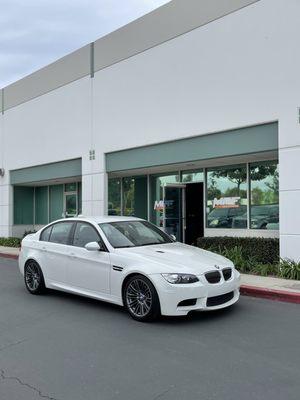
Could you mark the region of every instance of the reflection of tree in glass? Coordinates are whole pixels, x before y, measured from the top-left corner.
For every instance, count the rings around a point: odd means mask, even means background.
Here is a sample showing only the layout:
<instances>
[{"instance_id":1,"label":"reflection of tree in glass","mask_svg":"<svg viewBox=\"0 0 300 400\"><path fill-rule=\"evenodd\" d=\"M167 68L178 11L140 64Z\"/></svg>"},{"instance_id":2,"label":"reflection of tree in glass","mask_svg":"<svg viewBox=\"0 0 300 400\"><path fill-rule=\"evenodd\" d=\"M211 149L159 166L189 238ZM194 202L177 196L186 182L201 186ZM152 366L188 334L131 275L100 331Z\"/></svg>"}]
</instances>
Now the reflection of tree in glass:
<instances>
[{"instance_id":1,"label":"reflection of tree in glass","mask_svg":"<svg viewBox=\"0 0 300 400\"><path fill-rule=\"evenodd\" d=\"M227 197L235 197L237 196L243 198L247 198L247 190L243 189L239 189L239 190L235 187L233 188L229 188L225 191L224 196Z\"/></svg>"},{"instance_id":2,"label":"reflection of tree in glass","mask_svg":"<svg viewBox=\"0 0 300 400\"><path fill-rule=\"evenodd\" d=\"M226 178L233 183L237 185L237 187L232 189L232 195L241 197L241 192L240 187L243 183L247 183L246 182L247 177L246 168L236 167L238 168L233 168L227 169L217 170L212 173L212 176L216 178Z\"/></svg>"},{"instance_id":3,"label":"reflection of tree in glass","mask_svg":"<svg viewBox=\"0 0 300 400\"><path fill-rule=\"evenodd\" d=\"M187 183L188 182L192 182L193 180L193 174L186 174L183 179L182 181Z\"/></svg>"},{"instance_id":4,"label":"reflection of tree in glass","mask_svg":"<svg viewBox=\"0 0 300 400\"><path fill-rule=\"evenodd\" d=\"M269 176L273 178L275 175L276 173L278 178L277 165L278 164L268 164L264 165L262 164L251 168L250 175L251 173L251 180L258 181L266 179Z\"/></svg>"},{"instance_id":5,"label":"reflection of tree in glass","mask_svg":"<svg viewBox=\"0 0 300 400\"><path fill-rule=\"evenodd\" d=\"M216 187L216 180L213 178L211 178L210 181L209 188L208 186L207 193L208 199L220 198L222 196L222 192Z\"/></svg>"},{"instance_id":6,"label":"reflection of tree in glass","mask_svg":"<svg viewBox=\"0 0 300 400\"><path fill-rule=\"evenodd\" d=\"M108 211L109 215L120 215L121 194L120 189L120 180L118 179L109 179L108 184L109 201L108 206Z\"/></svg>"},{"instance_id":7,"label":"reflection of tree in glass","mask_svg":"<svg viewBox=\"0 0 300 400\"><path fill-rule=\"evenodd\" d=\"M255 181L261 184L261 187L256 186L252 185L251 195L252 205L269 204L278 204L279 200L279 194L278 196L279 188L279 175L276 162L271 164L263 164L251 167L250 172L251 182ZM268 190L264 189L265 186Z\"/></svg>"},{"instance_id":8,"label":"reflection of tree in glass","mask_svg":"<svg viewBox=\"0 0 300 400\"><path fill-rule=\"evenodd\" d=\"M253 188L251 192L251 202L253 205L257 205L265 203L264 202L264 191L257 187L255 188Z\"/></svg>"},{"instance_id":9,"label":"reflection of tree in glass","mask_svg":"<svg viewBox=\"0 0 300 400\"><path fill-rule=\"evenodd\" d=\"M124 202L124 214L127 215L132 215L134 212L134 179L130 178L128 179L124 179L123 182Z\"/></svg>"},{"instance_id":10,"label":"reflection of tree in glass","mask_svg":"<svg viewBox=\"0 0 300 400\"><path fill-rule=\"evenodd\" d=\"M265 185L270 189L275 192L278 192L279 190L279 174L277 169L276 169L273 176L271 176L272 180L272 182L266 182Z\"/></svg>"}]
</instances>

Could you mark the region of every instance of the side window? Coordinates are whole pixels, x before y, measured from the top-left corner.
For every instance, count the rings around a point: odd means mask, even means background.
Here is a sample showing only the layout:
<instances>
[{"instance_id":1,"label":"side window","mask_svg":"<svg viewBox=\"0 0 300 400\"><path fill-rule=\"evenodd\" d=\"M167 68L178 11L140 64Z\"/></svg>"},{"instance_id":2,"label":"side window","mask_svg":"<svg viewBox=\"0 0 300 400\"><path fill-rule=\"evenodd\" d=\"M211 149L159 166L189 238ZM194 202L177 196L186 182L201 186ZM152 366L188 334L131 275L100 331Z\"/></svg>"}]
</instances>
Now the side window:
<instances>
[{"instance_id":1,"label":"side window","mask_svg":"<svg viewBox=\"0 0 300 400\"><path fill-rule=\"evenodd\" d=\"M98 233L94 227L87 223L82 222L78 222L76 226L74 234L73 245L77 247L84 247L87 243L92 242L98 242L100 241L100 237Z\"/></svg>"},{"instance_id":2,"label":"side window","mask_svg":"<svg viewBox=\"0 0 300 400\"><path fill-rule=\"evenodd\" d=\"M73 222L62 222L53 225L52 230L49 241L54 243L65 244L69 244L69 240L71 231L73 226Z\"/></svg>"},{"instance_id":3,"label":"side window","mask_svg":"<svg viewBox=\"0 0 300 400\"><path fill-rule=\"evenodd\" d=\"M47 228L43 230L40 236L40 241L49 241L50 234L52 229L52 225Z\"/></svg>"},{"instance_id":4,"label":"side window","mask_svg":"<svg viewBox=\"0 0 300 400\"><path fill-rule=\"evenodd\" d=\"M237 212L235 208L230 208L232 209L229 209L228 215L229 217L233 217L237 215Z\"/></svg>"}]
</instances>

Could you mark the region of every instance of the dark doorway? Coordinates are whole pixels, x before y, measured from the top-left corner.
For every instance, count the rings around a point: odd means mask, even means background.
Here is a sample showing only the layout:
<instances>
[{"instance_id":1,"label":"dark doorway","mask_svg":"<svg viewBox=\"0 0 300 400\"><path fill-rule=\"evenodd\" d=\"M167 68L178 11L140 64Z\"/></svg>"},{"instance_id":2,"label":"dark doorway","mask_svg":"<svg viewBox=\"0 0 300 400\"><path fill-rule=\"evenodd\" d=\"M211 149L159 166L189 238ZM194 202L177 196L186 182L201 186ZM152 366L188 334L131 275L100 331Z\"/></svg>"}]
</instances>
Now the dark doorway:
<instances>
[{"instance_id":1,"label":"dark doorway","mask_svg":"<svg viewBox=\"0 0 300 400\"><path fill-rule=\"evenodd\" d=\"M192 244L196 243L197 238L204 236L204 220L203 215L204 211L203 196L203 182L199 183L194 183L186 184L186 221L185 242L188 244Z\"/></svg>"}]
</instances>

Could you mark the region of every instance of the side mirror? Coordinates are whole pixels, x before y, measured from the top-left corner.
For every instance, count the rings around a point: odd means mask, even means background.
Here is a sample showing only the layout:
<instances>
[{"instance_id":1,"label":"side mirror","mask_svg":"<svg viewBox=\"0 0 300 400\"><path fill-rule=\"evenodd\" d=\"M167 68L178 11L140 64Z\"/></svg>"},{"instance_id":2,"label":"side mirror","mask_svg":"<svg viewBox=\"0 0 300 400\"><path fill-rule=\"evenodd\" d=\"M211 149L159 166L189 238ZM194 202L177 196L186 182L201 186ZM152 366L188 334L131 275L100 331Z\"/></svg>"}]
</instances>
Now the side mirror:
<instances>
[{"instance_id":1,"label":"side mirror","mask_svg":"<svg viewBox=\"0 0 300 400\"><path fill-rule=\"evenodd\" d=\"M100 245L96 242L90 242L85 245L85 249L89 251L100 251L101 249Z\"/></svg>"},{"instance_id":2,"label":"side mirror","mask_svg":"<svg viewBox=\"0 0 300 400\"><path fill-rule=\"evenodd\" d=\"M176 243L177 239L176 236L173 234L171 234L170 236Z\"/></svg>"}]
</instances>

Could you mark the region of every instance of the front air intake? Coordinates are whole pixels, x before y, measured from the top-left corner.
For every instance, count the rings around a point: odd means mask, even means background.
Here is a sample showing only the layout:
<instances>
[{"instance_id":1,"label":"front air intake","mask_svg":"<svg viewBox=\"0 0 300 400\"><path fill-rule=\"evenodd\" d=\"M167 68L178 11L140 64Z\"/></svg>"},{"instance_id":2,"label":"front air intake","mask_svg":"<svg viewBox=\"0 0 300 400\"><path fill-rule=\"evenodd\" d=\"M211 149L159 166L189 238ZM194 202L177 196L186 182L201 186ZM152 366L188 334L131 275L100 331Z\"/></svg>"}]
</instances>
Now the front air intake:
<instances>
[{"instance_id":1,"label":"front air intake","mask_svg":"<svg viewBox=\"0 0 300 400\"><path fill-rule=\"evenodd\" d=\"M207 298L207 307L212 307L224 304L228 302L233 299L234 295L234 293L233 291L222 295Z\"/></svg>"},{"instance_id":2,"label":"front air intake","mask_svg":"<svg viewBox=\"0 0 300 400\"><path fill-rule=\"evenodd\" d=\"M195 298L193 299L188 299L184 300L179 303L178 302L178 307L183 307L192 306L196 305L197 299Z\"/></svg>"}]
</instances>

